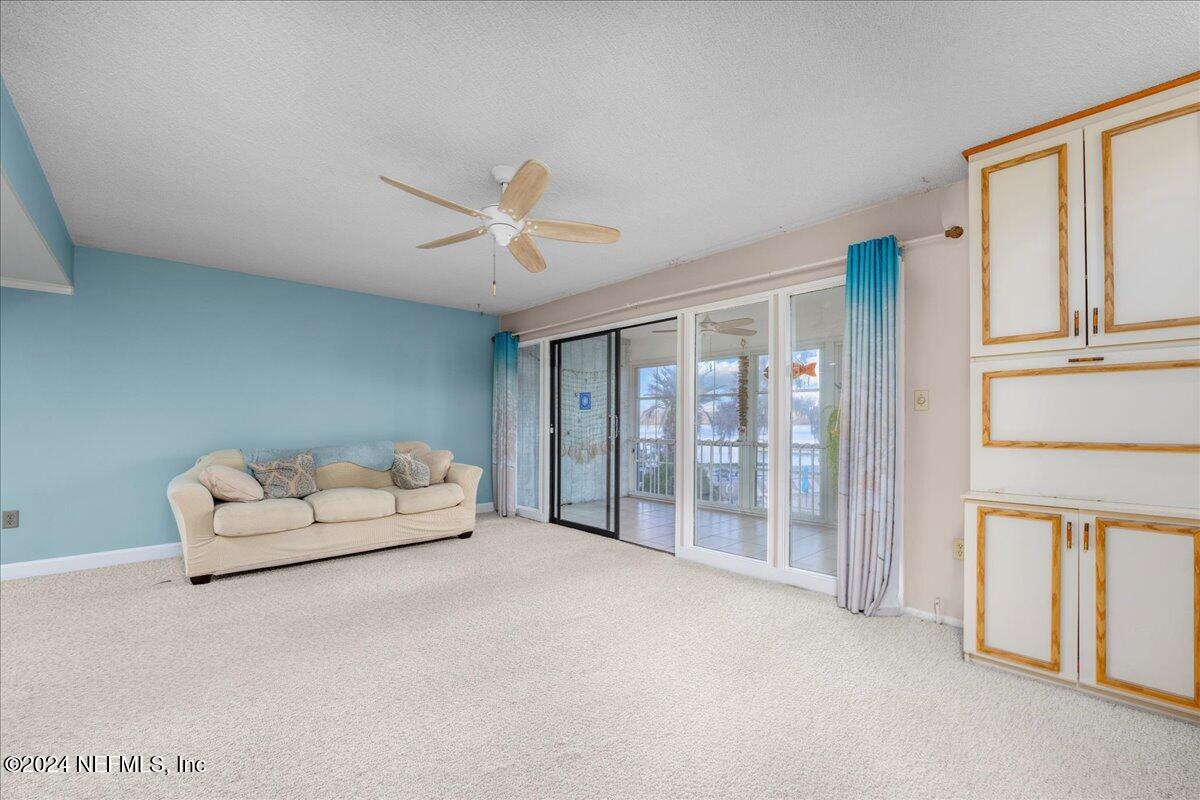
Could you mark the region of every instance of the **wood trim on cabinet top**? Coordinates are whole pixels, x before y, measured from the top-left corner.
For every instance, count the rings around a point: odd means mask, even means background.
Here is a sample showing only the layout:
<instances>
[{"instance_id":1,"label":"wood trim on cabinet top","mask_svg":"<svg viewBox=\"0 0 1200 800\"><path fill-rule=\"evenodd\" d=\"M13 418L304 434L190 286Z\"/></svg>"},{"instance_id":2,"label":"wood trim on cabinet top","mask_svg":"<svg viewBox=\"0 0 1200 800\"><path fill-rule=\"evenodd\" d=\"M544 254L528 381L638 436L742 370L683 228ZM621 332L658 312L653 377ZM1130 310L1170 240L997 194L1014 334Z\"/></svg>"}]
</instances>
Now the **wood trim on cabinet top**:
<instances>
[{"instance_id":1,"label":"wood trim on cabinet top","mask_svg":"<svg viewBox=\"0 0 1200 800\"><path fill-rule=\"evenodd\" d=\"M1119 135L1183 116L1200 112L1200 103L1194 103L1103 131L1101 135L1101 159L1103 194L1103 216L1104 273L1103 282L1104 333L1200 325L1200 316L1122 323L1116 323L1115 315L1114 240L1113 209L1112 139Z\"/></svg>"},{"instance_id":2,"label":"wood trim on cabinet top","mask_svg":"<svg viewBox=\"0 0 1200 800\"><path fill-rule=\"evenodd\" d=\"M1096 621L1096 679L1098 684L1125 692L1200 710L1200 528L1109 518L1097 518L1095 554L1096 575L1095 607ZM1106 533L1109 526L1127 529L1174 535L1192 536L1193 542L1193 682L1193 694L1190 698L1109 676L1106 671L1107 665Z\"/></svg>"},{"instance_id":3,"label":"wood trim on cabinet top","mask_svg":"<svg viewBox=\"0 0 1200 800\"><path fill-rule=\"evenodd\" d=\"M1067 147L1065 143L985 167L980 172L981 228L981 312L982 344L987 345L1060 338L1068 337L1068 223L1067 170ZM1056 155L1057 159L1059 266L1058 298L1059 302L1059 329L1050 331L1017 334L995 337L991 336L990 290L990 177L992 173Z\"/></svg>"},{"instance_id":4,"label":"wood trim on cabinet top","mask_svg":"<svg viewBox=\"0 0 1200 800\"><path fill-rule=\"evenodd\" d=\"M968 160L973 156L999 146L1079 120L1123 105L1200 80L1200 71L1196 71L1115 99L997 138L962 151L963 158Z\"/></svg>"},{"instance_id":5,"label":"wood trim on cabinet top","mask_svg":"<svg viewBox=\"0 0 1200 800\"><path fill-rule=\"evenodd\" d=\"M977 652L1024 666L1057 673L1061 671L1060 644L1061 558L1060 551L1062 514L1044 513L1002 508L979 506L977 510L976 553L976 622L975 631ZM987 646L985 642L985 589L986 519L990 515L1044 521L1051 523L1050 659L1046 661L1025 655Z\"/></svg>"},{"instance_id":6,"label":"wood trim on cabinet top","mask_svg":"<svg viewBox=\"0 0 1200 800\"><path fill-rule=\"evenodd\" d=\"M1045 449L1113 450L1123 451L1193 453L1200 453L1200 443L1138 443L1014 440L992 440L991 435L991 380L999 379L1053 375L1111 372L1146 371L1152 370L1200 368L1200 360L1179 360L1175 361L1140 362L1121 364L1088 364L1072 366L1004 370L983 373L981 398L982 424L982 445L986 447L1007 447Z\"/></svg>"}]
</instances>

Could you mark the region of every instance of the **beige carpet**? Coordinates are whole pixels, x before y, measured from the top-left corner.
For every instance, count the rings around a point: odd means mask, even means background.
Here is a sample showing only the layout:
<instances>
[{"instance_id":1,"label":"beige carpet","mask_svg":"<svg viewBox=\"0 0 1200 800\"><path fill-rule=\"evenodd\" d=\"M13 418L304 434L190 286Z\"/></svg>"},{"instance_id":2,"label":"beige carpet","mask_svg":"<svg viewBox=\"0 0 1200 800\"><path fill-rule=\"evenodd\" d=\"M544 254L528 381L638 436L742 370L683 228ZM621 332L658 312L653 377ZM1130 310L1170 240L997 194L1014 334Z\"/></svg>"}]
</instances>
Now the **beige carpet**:
<instances>
[{"instance_id":1,"label":"beige carpet","mask_svg":"<svg viewBox=\"0 0 1200 800\"><path fill-rule=\"evenodd\" d=\"M475 536L188 585L173 560L7 582L0 587L0 747L4 755L136 754L205 759L203 775L0 775L4 797L279 797L971 797L1196 797L1200 789L1200 728L960 661L958 631L909 618L865 620L839 611L827 597L678 561L667 555L567 529L484 517Z\"/></svg>"}]
</instances>

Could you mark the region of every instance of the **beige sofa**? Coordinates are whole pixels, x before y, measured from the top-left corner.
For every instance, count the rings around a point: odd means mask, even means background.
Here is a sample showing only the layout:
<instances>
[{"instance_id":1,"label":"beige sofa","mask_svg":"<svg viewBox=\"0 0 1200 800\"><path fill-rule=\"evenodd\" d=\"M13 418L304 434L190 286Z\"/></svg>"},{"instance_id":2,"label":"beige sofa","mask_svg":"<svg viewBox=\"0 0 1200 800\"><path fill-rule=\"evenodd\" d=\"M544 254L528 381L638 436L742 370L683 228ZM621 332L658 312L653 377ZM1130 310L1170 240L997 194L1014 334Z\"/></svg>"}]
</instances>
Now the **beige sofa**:
<instances>
[{"instance_id":1,"label":"beige sofa","mask_svg":"<svg viewBox=\"0 0 1200 800\"><path fill-rule=\"evenodd\" d=\"M266 499L254 502L219 502L198 479L200 471L210 465L223 465L246 470L241 450L222 450L201 457L194 467L171 480L166 493L181 536L185 573L193 584L207 583L212 576L449 537L468 538L475 528L476 494L482 470L476 466L452 463L444 483L411 490L394 487L390 472L372 470L349 463L330 464L316 469L318 492L303 499ZM396 442L396 453L415 453L430 448L422 442Z\"/></svg>"}]
</instances>

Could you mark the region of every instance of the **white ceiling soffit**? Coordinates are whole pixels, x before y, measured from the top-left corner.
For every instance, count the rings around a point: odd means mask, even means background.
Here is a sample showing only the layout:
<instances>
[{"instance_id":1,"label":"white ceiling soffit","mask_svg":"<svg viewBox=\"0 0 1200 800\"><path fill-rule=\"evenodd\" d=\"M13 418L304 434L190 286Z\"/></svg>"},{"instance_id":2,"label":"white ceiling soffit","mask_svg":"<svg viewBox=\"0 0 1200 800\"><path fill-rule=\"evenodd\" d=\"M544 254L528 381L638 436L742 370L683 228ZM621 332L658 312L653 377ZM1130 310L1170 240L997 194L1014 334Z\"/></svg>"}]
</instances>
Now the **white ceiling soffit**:
<instances>
[{"instance_id":1,"label":"white ceiling soffit","mask_svg":"<svg viewBox=\"0 0 1200 800\"><path fill-rule=\"evenodd\" d=\"M67 294L73 293L72 284L22 202L11 186L6 174L0 171L0 276L0 286Z\"/></svg>"},{"instance_id":2,"label":"white ceiling soffit","mask_svg":"<svg viewBox=\"0 0 1200 800\"><path fill-rule=\"evenodd\" d=\"M1189 2L1041 3L108 3L3 2L0 8L0 66L76 243L308 282L491 312L514 311L965 176L962 148L1196 70L1200 4ZM414 245L473 227L471 219L387 187L376 176L388 175L475 208L496 200L492 165L519 165L526 157L545 161L554 176L536 214L620 227L617 245L586 245L540 240L549 270L529 275L504 250L498 253L499 295L490 297L491 237L426 252Z\"/></svg>"}]
</instances>

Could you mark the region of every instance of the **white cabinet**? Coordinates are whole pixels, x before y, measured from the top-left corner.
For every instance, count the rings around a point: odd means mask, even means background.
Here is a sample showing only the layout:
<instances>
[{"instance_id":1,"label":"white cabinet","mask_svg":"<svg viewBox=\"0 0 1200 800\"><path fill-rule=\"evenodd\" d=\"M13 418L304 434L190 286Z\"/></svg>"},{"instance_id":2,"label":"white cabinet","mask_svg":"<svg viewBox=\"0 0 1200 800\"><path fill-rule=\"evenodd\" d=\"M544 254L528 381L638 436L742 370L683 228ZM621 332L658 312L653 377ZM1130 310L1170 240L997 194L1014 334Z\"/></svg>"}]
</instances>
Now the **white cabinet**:
<instances>
[{"instance_id":1,"label":"white cabinet","mask_svg":"<svg viewBox=\"0 0 1200 800\"><path fill-rule=\"evenodd\" d=\"M977 222L971 234L972 308L972 354L1026 352L1084 346L1085 332L1078 319L1085 305L1084 243L1083 134L1078 130L971 163L970 217Z\"/></svg>"},{"instance_id":2,"label":"white cabinet","mask_svg":"<svg viewBox=\"0 0 1200 800\"><path fill-rule=\"evenodd\" d=\"M969 166L969 202L971 270L971 355L975 357L1200 338L1200 90L1195 82L1154 103L1145 100L1053 129L1056 133L1038 134L971 159Z\"/></svg>"},{"instance_id":3,"label":"white cabinet","mask_svg":"<svg viewBox=\"0 0 1200 800\"><path fill-rule=\"evenodd\" d=\"M1077 565L1075 538L1077 513L1051 509L1034 509L967 503L965 521L965 548L971 579L965 607L969 616L964 622L964 646L967 651L1036 670L1059 678L1074 679L1076 675Z\"/></svg>"},{"instance_id":4,"label":"white cabinet","mask_svg":"<svg viewBox=\"0 0 1200 800\"><path fill-rule=\"evenodd\" d=\"M1084 130L1089 212L1087 260L1088 265L1089 341L1093 346L1200 337L1200 91L1107 119Z\"/></svg>"},{"instance_id":5,"label":"white cabinet","mask_svg":"<svg viewBox=\"0 0 1200 800\"><path fill-rule=\"evenodd\" d=\"M1004 665L1165 711L1200 718L1200 77L1191 76L974 148L969 156L971 488L965 502L964 651L968 657Z\"/></svg>"},{"instance_id":6,"label":"white cabinet","mask_svg":"<svg viewBox=\"0 0 1200 800\"><path fill-rule=\"evenodd\" d=\"M1194 711L1200 708L1200 523L1171 523L1158 520L1126 518L1102 514L1082 517L1088 539L1080 553L1079 638L1080 682Z\"/></svg>"},{"instance_id":7,"label":"white cabinet","mask_svg":"<svg viewBox=\"0 0 1200 800\"><path fill-rule=\"evenodd\" d=\"M965 588L964 651L971 655L1189 715L1200 715L1200 521L1117 514L1074 508L968 501L965 505Z\"/></svg>"}]
</instances>

